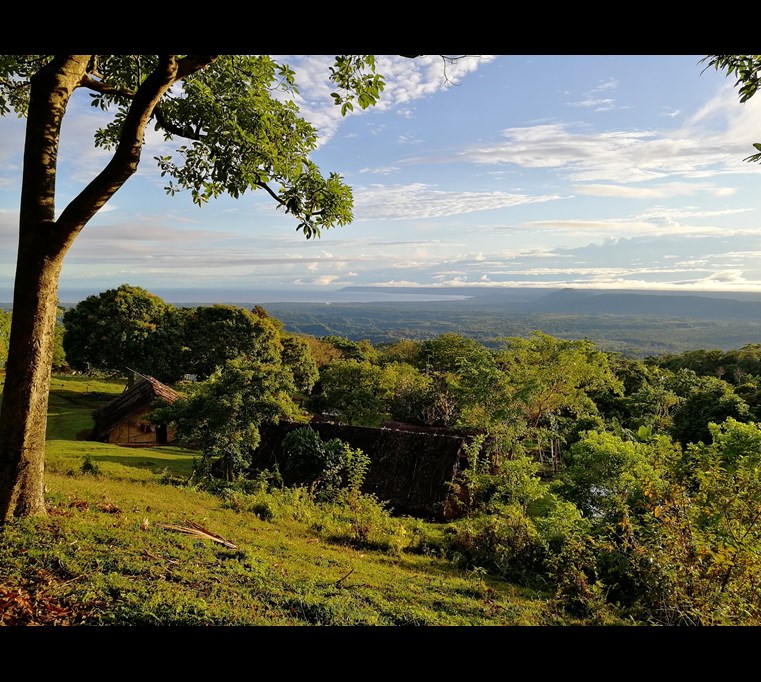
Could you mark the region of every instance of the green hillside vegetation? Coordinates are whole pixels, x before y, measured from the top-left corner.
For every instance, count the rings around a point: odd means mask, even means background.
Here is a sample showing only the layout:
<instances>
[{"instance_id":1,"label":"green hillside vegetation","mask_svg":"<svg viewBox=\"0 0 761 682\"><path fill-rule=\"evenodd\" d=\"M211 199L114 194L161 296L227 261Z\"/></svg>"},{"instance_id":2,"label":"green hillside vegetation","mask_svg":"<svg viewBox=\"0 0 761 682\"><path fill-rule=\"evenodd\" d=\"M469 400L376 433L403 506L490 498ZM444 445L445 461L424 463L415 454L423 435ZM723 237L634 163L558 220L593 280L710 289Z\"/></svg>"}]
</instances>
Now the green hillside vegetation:
<instances>
[{"instance_id":1,"label":"green hillside vegetation","mask_svg":"<svg viewBox=\"0 0 761 682\"><path fill-rule=\"evenodd\" d=\"M593 341L562 339L540 331L497 339L489 346L456 332L379 344L333 335L296 335L265 310L222 306L176 309L145 291L125 286L91 299L63 315L66 362L80 374L55 374L50 394L46 457L46 519L26 518L4 524L0 539L0 624L346 625L761 625L761 389L761 352L753 343L732 351L702 350L637 359L601 350ZM402 515L365 485L372 462L362 449L338 438L323 440L306 423L317 413L363 428L391 423L459 432L465 439L467 464L451 483L458 514L445 521ZM177 429L173 446L130 448L91 440L93 411L124 391L126 361L163 375L182 395L173 404L159 404L150 419ZM283 441L283 458L273 467L256 466L262 425L286 419L300 426ZM175 381L191 367L199 381Z\"/></svg>"},{"instance_id":2,"label":"green hillside vegetation","mask_svg":"<svg viewBox=\"0 0 761 682\"><path fill-rule=\"evenodd\" d=\"M528 312L494 304L489 306L470 301L431 301L426 303L406 302L391 303L375 302L369 304L341 303L320 306L309 303L271 303L268 308L290 331L318 336L335 335L355 340L367 339L376 344L393 342L407 338L425 339L449 332L464 334L488 346L495 346L495 339L507 336L525 336L538 328L558 338L570 339L589 338L602 350L639 358L665 353L678 353L706 348L734 349L756 341L761 335L761 321L754 319L719 320L672 315L668 317L636 314L593 314L573 312Z\"/></svg>"},{"instance_id":3,"label":"green hillside vegetation","mask_svg":"<svg viewBox=\"0 0 761 682\"><path fill-rule=\"evenodd\" d=\"M395 519L369 499L360 513L314 502L304 489L265 492L257 486L209 491L192 479L193 465L199 453L172 447L132 449L77 439L92 410L122 391L125 382L54 376L46 455L46 484L50 518L6 524L0 534L0 625L459 625L552 625L575 621L555 612L544 593L520 587L476 569L465 569L442 557L437 545L444 529L411 519Z\"/></svg>"}]
</instances>

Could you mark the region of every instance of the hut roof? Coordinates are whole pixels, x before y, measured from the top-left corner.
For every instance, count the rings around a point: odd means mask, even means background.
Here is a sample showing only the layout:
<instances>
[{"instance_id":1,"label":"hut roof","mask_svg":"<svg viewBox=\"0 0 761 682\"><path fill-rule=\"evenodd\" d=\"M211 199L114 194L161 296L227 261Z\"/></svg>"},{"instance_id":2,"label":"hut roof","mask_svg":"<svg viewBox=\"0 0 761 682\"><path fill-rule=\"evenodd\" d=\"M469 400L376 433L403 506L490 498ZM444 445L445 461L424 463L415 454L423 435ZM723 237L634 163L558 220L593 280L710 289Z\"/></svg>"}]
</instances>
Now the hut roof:
<instances>
[{"instance_id":1,"label":"hut roof","mask_svg":"<svg viewBox=\"0 0 761 682\"><path fill-rule=\"evenodd\" d=\"M467 466L467 447L472 435L440 428L413 427L397 423L378 428L354 426L329 422L312 422L304 425L280 420L278 425L266 424L260 428L261 440L253 458L253 470L270 469L283 460L282 441L292 430L309 426L315 430L324 441L337 438L346 442L353 448L360 448L370 459L370 466L363 485L363 491L374 494L381 500L388 502L395 512L423 518L445 519L455 515L451 484Z\"/></svg>"},{"instance_id":2,"label":"hut roof","mask_svg":"<svg viewBox=\"0 0 761 682\"><path fill-rule=\"evenodd\" d=\"M97 439L103 436L127 419L151 406L156 400L160 399L170 404L176 401L181 395L169 387L163 384L153 377L141 374L139 379L131 387L127 388L118 396L102 407L94 411L92 415L95 425L93 431L93 437Z\"/></svg>"}]
</instances>

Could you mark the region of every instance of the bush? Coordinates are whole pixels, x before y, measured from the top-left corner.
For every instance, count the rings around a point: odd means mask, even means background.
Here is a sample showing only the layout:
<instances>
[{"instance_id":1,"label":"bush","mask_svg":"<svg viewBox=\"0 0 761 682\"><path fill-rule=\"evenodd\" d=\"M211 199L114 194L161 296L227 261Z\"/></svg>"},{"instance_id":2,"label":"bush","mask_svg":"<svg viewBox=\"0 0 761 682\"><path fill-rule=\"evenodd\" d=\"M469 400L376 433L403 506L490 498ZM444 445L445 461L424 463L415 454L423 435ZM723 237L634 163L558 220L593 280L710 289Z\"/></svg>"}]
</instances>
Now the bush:
<instances>
[{"instance_id":1,"label":"bush","mask_svg":"<svg viewBox=\"0 0 761 682\"><path fill-rule=\"evenodd\" d=\"M85 475L99 476L101 472L99 465L95 462L93 460L90 455L86 455L83 459L80 469L80 472Z\"/></svg>"},{"instance_id":2,"label":"bush","mask_svg":"<svg viewBox=\"0 0 761 682\"><path fill-rule=\"evenodd\" d=\"M504 579L526 585L535 583L537 576L545 572L544 565L546 554L546 545L533 523L520 506L515 504L506 504L498 511L470 516L458 523L455 534L450 540L449 547L467 568L481 567Z\"/></svg>"},{"instance_id":3,"label":"bush","mask_svg":"<svg viewBox=\"0 0 761 682\"><path fill-rule=\"evenodd\" d=\"M317 531L330 541L366 549L374 549L397 555L410 548L417 540L416 535L408 530L404 519L394 517L383 503L371 495L364 495L349 489L343 489L333 501L322 505L322 514L312 523L312 529Z\"/></svg>"},{"instance_id":4,"label":"bush","mask_svg":"<svg viewBox=\"0 0 761 682\"><path fill-rule=\"evenodd\" d=\"M284 462L282 463L283 479L289 485L305 485L317 494L318 499L327 500L335 499L341 489L345 489L359 493L370 465L369 457L359 449L353 449L345 442L335 438L326 442L310 427L303 427L290 432L283 441Z\"/></svg>"}]
</instances>

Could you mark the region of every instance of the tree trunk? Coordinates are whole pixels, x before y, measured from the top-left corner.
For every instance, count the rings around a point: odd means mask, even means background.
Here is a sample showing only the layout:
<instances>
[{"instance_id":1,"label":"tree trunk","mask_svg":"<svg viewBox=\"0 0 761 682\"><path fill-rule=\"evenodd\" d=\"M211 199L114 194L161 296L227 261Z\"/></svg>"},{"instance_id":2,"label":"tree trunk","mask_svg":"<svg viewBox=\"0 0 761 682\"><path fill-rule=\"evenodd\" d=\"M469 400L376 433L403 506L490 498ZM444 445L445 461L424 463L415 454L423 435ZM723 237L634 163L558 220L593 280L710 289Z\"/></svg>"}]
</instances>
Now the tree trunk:
<instances>
[{"instance_id":1,"label":"tree trunk","mask_svg":"<svg viewBox=\"0 0 761 682\"><path fill-rule=\"evenodd\" d=\"M67 206L56 220L55 213L55 187L61 124L72 93L79 87L97 87L87 72L94 69L95 60L92 55L57 55L31 77L21 196L19 240L10 340L0 419L0 524L17 517L46 514L44 499L44 456L48 400L54 346L58 283L64 257L80 231L138 168L146 127L159 101L174 83L214 61L215 55L160 56L155 69L130 96L131 104L122 124L120 140L111 159L101 172Z\"/></svg>"},{"instance_id":2,"label":"tree trunk","mask_svg":"<svg viewBox=\"0 0 761 682\"><path fill-rule=\"evenodd\" d=\"M10 339L0 420L0 523L16 517L46 514L44 499L44 455L48 399L55 333L58 281L64 255L77 231L57 226L55 220L55 182L61 123L69 100L85 73L89 59L87 55L56 58L32 77L25 142L19 227L19 240Z\"/></svg>"},{"instance_id":3,"label":"tree trunk","mask_svg":"<svg viewBox=\"0 0 761 682\"><path fill-rule=\"evenodd\" d=\"M56 323L58 282L63 256L53 259L38 255L33 258L19 258L15 283L11 332L2 407L0 414L0 523L17 517L46 514L44 499L44 458L48 401Z\"/></svg>"}]
</instances>

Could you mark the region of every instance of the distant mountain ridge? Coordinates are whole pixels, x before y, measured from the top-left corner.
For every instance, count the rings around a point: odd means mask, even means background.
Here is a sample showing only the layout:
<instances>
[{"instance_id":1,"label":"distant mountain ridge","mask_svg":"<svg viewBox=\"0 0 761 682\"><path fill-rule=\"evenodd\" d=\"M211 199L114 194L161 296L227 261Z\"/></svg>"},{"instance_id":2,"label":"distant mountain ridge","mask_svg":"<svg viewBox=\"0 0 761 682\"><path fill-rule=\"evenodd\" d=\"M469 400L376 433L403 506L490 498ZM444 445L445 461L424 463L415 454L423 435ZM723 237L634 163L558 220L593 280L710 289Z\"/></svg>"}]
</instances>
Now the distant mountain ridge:
<instances>
[{"instance_id":1,"label":"distant mountain ridge","mask_svg":"<svg viewBox=\"0 0 761 682\"><path fill-rule=\"evenodd\" d=\"M526 313L543 313L671 317L708 320L728 320L735 319L761 321L761 294L753 292L703 292L691 294L665 290L646 292L639 290L599 290L564 288L560 289L480 287L376 287L388 293L402 293L455 294L467 296L471 305L488 304L499 304ZM347 287L343 290L369 289L372 287Z\"/></svg>"},{"instance_id":2,"label":"distant mountain ridge","mask_svg":"<svg viewBox=\"0 0 761 682\"><path fill-rule=\"evenodd\" d=\"M566 313L677 317L681 318L723 320L731 319L754 320L761 321L761 300L739 300L728 295L724 298L703 295L625 293L599 293L567 289L549 294L527 305L527 310L545 313L549 312Z\"/></svg>"}]
</instances>

